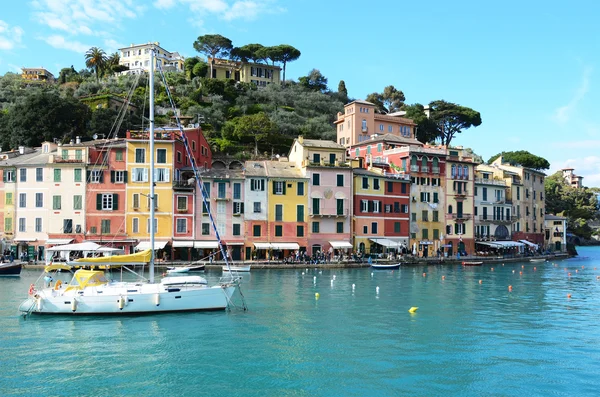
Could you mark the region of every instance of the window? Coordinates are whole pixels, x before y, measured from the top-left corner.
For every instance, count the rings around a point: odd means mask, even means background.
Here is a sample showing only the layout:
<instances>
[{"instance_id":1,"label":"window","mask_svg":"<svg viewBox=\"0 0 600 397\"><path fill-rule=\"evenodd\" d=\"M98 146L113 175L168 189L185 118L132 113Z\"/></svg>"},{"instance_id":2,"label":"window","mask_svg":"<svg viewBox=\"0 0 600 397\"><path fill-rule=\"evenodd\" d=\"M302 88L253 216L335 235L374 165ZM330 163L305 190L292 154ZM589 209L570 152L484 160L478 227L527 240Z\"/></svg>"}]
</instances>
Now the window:
<instances>
[{"instance_id":1,"label":"window","mask_svg":"<svg viewBox=\"0 0 600 397\"><path fill-rule=\"evenodd\" d=\"M363 226L363 234L368 234L368 226L364 225L366 226Z\"/></svg>"},{"instance_id":2,"label":"window","mask_svg":"<svg viewBox=\"0 0 600 397\"><path fill-rule=\"evenodd\" d=\"M35 198L35 207L38 208L42 208L43 206L43 193L36 193Z\"/></svg>"},{"instance_id":3,"label":"window","mask_svg":"<svg viewBox=\"0 0 600 397\"><path fill-rule=\"evenodd\" d=\"M19 196L19 207L22 208L26 208L26 193L20 193Z\"/></svg>"},{"instance_id":4,"label":"window","mask_svg":"<svg viewBox=\"0 0 600 397\"><path fill-rule=\"evenodd\" d=\"M488 188L484 187L482 189L482 199L483 201L487 201L487 189Z\"/></svg>"},{"instance_id":5,"label":"window","mask_svg":"<svg viewBox=\"0 0 600 397\"><path fill-rule=\"evenodd\" d=\"M239 183L234 183L233 186L233 199L236 200L240 200L241 198L241 184Z\"/></svg>"},{"instance_id":6,"label":"window","mask_svg":"<svg viewBox=\"0 0 600 397\"><path fill-rule=\"evenodd\" d=\"M38 182L42 182L43 180L43 168L36 168L36 181Z\"/></svg>"},{"instance_id":7,"label":"window","mask_svg":"<svg viewBox=\"0 0 600 397\"><path fill-rule=\"evenodd\" d=\"M236 236L240 236L241 234L241 224L233 224L232 227L232 235Z\"/></svg>"},{"instance_id":8,"label":"window","mask_svg":"<svg viewBox=\"0 0 600 397\"><path fill-rule=\"evenodd\" d=\"M320 184L320 174L316 173L313 173L312 176L312 182L313 186L319 186Z\"/></svg>"},{"instance_id":9,"label":"window","mask_svg":"<svg viewBox=\"0 0 600 397\"><path fill-rule=\"evenodd\" d=\"M23 168L21 169L19 169L20 178L20 182L26 182L27 178L27 169Z\"/></svg>"},{"instance_id":10,"label":"window","mask_svg":"<svg viewBox=\"0 0 600 397\"><path fill-rule=\"evenodd\" d=\"M264 179L251 179L250 181L251 189L249 190L254 191L264 191L265 189L265 183Z\"/></svg>"},{"instance_id":11,"label":"window","mask_svg":"<svg viewBox=\"0 0 600 397\"><path fill-rule=\"evenodd\" d=\"M297 195L299 196L303 196L304 194L304 182L298 182L297 185Z\"/></svg>"},{"instance_id":12,"label":"window","mask_svg":"<svg viewBox=\"0 0 600 397\"><path fill-rule=\"evenodd\" d=\"M81 210L82 208L82 196L80 195L74 195L73 198L73 209L76 210Z\"/></svg>"},{"instance_id":13,"label":"window","mask_svg":"<svg viewBox=\"0 0 600 397\"><path fill-rule=\"evenodd\" d=\"M217 185L218 189L217 190L217 198L221 199L225 199L226 195L226 186L224 182L219 182Z\"/></svg>"},{"instance_id":14,"label":"window","mask_svg":"<svg viewBox=\"0 0 600 397\"><path fill-rule=\"evenodd\" d=\"M76 151L75 149L75 158L76 160L80 160L81 162L82 158L82 151L81 149L77 149Z\"/></svg>"},{"instance_id":15,"label":"window","mask_svg":"<svg viewBox=\"0 0 600 397\"><path fill-rule=\"evenodd\" d=\"M8 205L12 205L13 203L13 193L6 193L5 200L5 204Z\"/></svg>"},{"instance_id":16,"label":"window","mask_svg":"<svg viewBox=\"0 0 600 397\"><path fill-rule=\"evenodd\" d=\"M433 211L432 216L432 221L435 222L439 222L439 212L437 211Z\"/></svg>"},{"instance_id":17,"label":"window","mask_svg":"<svg viewBox=\"0 0 600 397\"><path fill-rule=\"evenodd\" d=\"M384 130L384 125L382 124L379 125L379 130L383 132Z\"/></svg>"},{"instance_id":18,"label":"window","mask_svg":"<svg viewBox=\"0 0 600 397\"><path fill-rule=\"evenodd\" d=\"M26 219L24 218L19 218L19 232L26 232Z\"/></svg>"},{"instance_id":19,"label":"window","mask_svg":"<svg viewBox=\"0 0 600 397\"><path fill-rule=\"evenodd\" d=\"M170 170L167 168L156 168L154 171L154 176L155 182L169 182L170 180Z\"/></svg>"},{"instance_id":20,"label":"window","mask_svg":"<svg viewBox=\"0 0 600 397\"><path fill-rule=\"evenodd\" d=\"M210 197L211 190L211 186L210 182L204 182L203 185L203 189L205 193L206 197Z\"/></svg>"},{"instance_id":21,"label":"window","mask_svg":"<svg viewBox=\"0 0 600 397\"><path fill-rule=\"evenodd\" d=\"M208 223L202 223L201 228L201 234L204 235L209 235L210 233L210 224Z\"/></svg>"},{"instance_id":22,"label":"window","mask_svg":"<svg viewBox=\"0 0 600 397\"><path fill-rule=\"evenodd\" d=\"M387 183L387 191L388 193L392 193L393 191L393 186L394 186L393 182L389 181Z\"/></svg>"},{"instance_id":23,"label":"window","mask_svg":"<svg viewBox=\"0 0 600 397\"><path fill-rule=\"evenodd\" d=\"M252 212L256 213L260 213L261 211L261 202L256 202L252 203L254 204L254 211Z\"/></svg>"},{"instance_id":24,"label":"window","mask_svg":"<svg viewBox=\"0 0 600 397\"><path fill-rule=\"evenodd\" d=\"M275 207L275 221L279 221L279 222L283 221L283 205L281 204L276 204Z\"/></svg>"},{"instance_id":25,"label":"window","mask_svg":"<svg viewBox=\"0 0 600 397\"><path fill-rule=\"evenodd\" d=\"M312 222L312 233L319 233L320 227L320 223L318 222Z\"/></svg>"},{"instance_id":26,"label":"window","mask_svg":"<svg viewBox=\"0 0 600 397\"><path fill-rule=\"evenodd\" d=\"M275 225L275 236L278 237L282 237L283 235L283 226L281 225Z\"/></svg>"},{"instance_id":27,"label":"window","mask_svg":"<svg viewBox=\"0 0 600 397\"><path fill-rule=\"evenodd\" d=\"M283 181L273 181L273 193L276 195L285 195L285 182Z\"/></svg>"},{"instance_id":28,"label":"window","mask_svg":"<svg viewBox=\"0 0 600 397\"><path fill-rule=\"evenodd\" d=\"M53 209L56 210L60 210L61 208L61 196L53 196Z\"/></svg>"},{"instance_id":29,"label":"window","mask_svg":"<svg viewBox=\"0 0 600 397\"><path fill-rule=\"evenodd\" d=\"M158 229L158 221L156 217L155 219L154 217L153 222L154 233L157 233ZM150 233L150 219L147 219L147 233Z\"/></svg>"},{"instance_id":30,"label":"window","mask_svg":"<svg viewBox=\"0 0 600 397\"><path fill-rule=\"evenodd\" d=\"M156 163L163 164L165 164L166 163L167 151L166 149L157 149L157 156Z\"/></svg>"},{"instance_id":31,"label":"window","mask_svg":"<svg viewBox=\"0 0 600 397\"><path fill-rule=\"evenodd\" d=\"M339 233L344 233L344 222L337 222L336 225L336 232Z\"/></svg>"},{"instance_id":32,"label":"window","mask_svg":"<svg viewBox=\"0 0 600 397\"><path fill-rule=\"evenodd\" d=\"M91 183L102 183L103 181L103 171L99 170L94 170L90 172L89 181Z\"/></svg>"},{"instance_id":33,"label":"window","mask_svg":"<svg viewBox=\"0 0 600 397\"><path fill-rule=\"evenodd\" d=\"M74 169L74 182L82 182L82 169Z\"/></svg>"},{"instance_id":34,"label":"window","mask_svg":"<svg viewBox=\"0 0 600 397\"><path fill-rule=\"evenodd\" d=\"M101 234L109 234L111 229L111 222L110 220L102 219L101 222Z\"/></svg>"},{"instance_id":35,"label":"window","mask_svg":"<svg viewBox=\"0 0 600 397\"><path fill-rule=\"evenodd\" d=\"M244 213L244 203L242 202L234 202L233 205L233 214L240 214Z\"/></svg>"},{"instance_id":36,"label":"window","mask_svg":"<svg viewBox=\"0 0 600 397\"><path fill-rule=\"evenodd\" d=\"M429 238L428 235L428 229L423 229L422 232L422 239L427 240Z\"/></svg>"},{"instance_id":37,"label":"window","mask_svg":"<svg viewBox=\"0 0 600 397\"><path fill-rule=\"evenodd\" d=\"M412 222L416 222L417 220L417 214L415 213L411 213L411 220Z\"/></svg>"},{"instance_id":38,"label":"window","mask_svg":"<svg viewBox=\"0 0 600 397\"><path fill-rule=\"evenodd\" d=\"M343 187L344 185L344 175L342 174L337 174L337 186L339 187Z\"/></svg>"},{"instance_id":39,"label":"window","mask_svg":"<svg viewBox=\"0 0 600 397\"><path fill-rule=\"evenodd\" d=\"M336 211L337 215L344 215L344 199L336 199Z\"/></svg>"},{"instance_id":40,"label":"window","mask_svg":"<svg viewBox=\"0 0 600 397\"><path fill-rule=\"evenodd\" d=\"M135 163L145 163L145 149L141 148L136 148L135 151Z\"/></svg>"},{"instance_id":41,"label":"window","mask_svg":"<svg viewBox=\"0 0 600 397\"><path fill-rule=\"evenodd\" d=\"M132 171L131 181L134 182L148 182L148 169L144 168L133 168Z\"/></svg>"},{"instance_id":42,"label":"window","mask_svg":"<svg viewBox=\"0 0 600 397\"><path fill-rule=\"evenodd\" d=\"M187 231L187 220L184 218L177 218L176 221L176 232L179 233L186 233Z\"/></svg>"},{"instance_id":43,"label":"window","mask_svg":"<svg viewBox=\"0 0 600 397\"><path fill-rule=\"evenodd\" d=\"M303 237L304 235L304 226L300 225L298 225L297 228L297 237Z\"/></svg>"},{"instance_id":44,"label":"window","mask_svg":"<svg viewBox=\"0 0 600 397\"><path fill-rule=\"evenodd\" d=\"M304 205L298 205L297 208L297 222L304 222Z\"/></svg>"},{"instance_id":45,"label":"window","mask_svg":"<svg viewBox=\"0 0 600 397\"><path fill-rule=\"evenodd\" d=\"M313 156L313 163L320 163L320 154L318 153L314 153Z\"/></svg>"},{"instance_id":46,"label":"window","mask_svg":"<svg viewBox=\"0 0 600 397\"><path fill-rule=\"evenodd\" d=\"M54 169L54 182L61 182L61 169Z\"/></svg>"},{"instance_id":47,"label":"window","mask_svg":"<svg viewBox=\"0 0 600 397\"><path fill-rule=\"evenodd\" d=\"M132 201L132 208L136 209L139 208L140 204L139 197L140 199L140 195L138 194L133 194Z\"/></svg>"},{"instance_id":48,"label":"window","mask_svg":"<svg viewBox=\"0 0 600 397\"><path fill-rule=\"evenodd\" d=\"M73 223L72 219L64 219L63 222L63 233L67 234L73 232L72 227Z\"/></svg>"},{"instance_id":49,"label":"window","mask_svg":"<svg viewBox=\"0 0 600 397\"><path fill-rule=\"evenodd\" d=\"M35 232L42 232L42 218L35 218Z\"/></svg>"},{"instance_id":50,"label":"window","mask_svg":"<svg viewBox=\"0 0 600 397\"><path fill-rule=\"evenodd\" d=\"M180 211L186 211L187 209L187 197L183 196L178 196L177 199L177 209Z\"/></svg>"},{"instance_id":51,"label":"window","mask_svg":"<svg viewBox=\"0 0 600 397\"><path fill-rule=\"evenodd\" d=\"M139 218L133 218L132 221L132 233L139 233Z\"/></svg>"},{"instance_id":52,"label":"window","mask_svg":"<svg viewBox=\"0 0 600 397\"><path fill-rule=\"evenodd\" d=\"M378 223L376 222L372 222L371 227L371 233L373 234L377 234L378 227Z\"/></svg>"},{"instance_id":53,"label":"window","mask_svg":"<svg viewBox=\"0 0 600 397\"><path fill-rule=\"evenodd\" d=\"M4 170L3 177L4 182L15 182L15 171L13 170Z\"/></svg>"},{"instance_id":54,"label":"window","mask_svg":"<svg viewBox=\"0 0 600 397\"><path fill-rule=\"evenodd\" d=\"M372 203L373 211L371 212L378 213L380 212L380 201L376 200L375 199Z\"/></svg>"},{"instance_id":55,"label":"window","mask_svg":"<svg viewBox=\"0 0 600 397\"><path fill-rule=\"evenodd\" d=\"M367 189L369 188L368 179L367 177L362 177L362 189Z\"/></svg>"},{"instance_id":56,"label":"window","mask_svg":"<svg viewBox=\"0 0 600 397\"><path fill-rule=\"evenodd\" d=\"M429 221L428 216L428 212L427 210L423 210L422 213L422 221L426 221L427 222Z\"/></svg>"},{"instance_id":57,"label":"window","mask_svg":"<svg viewBox=\"0 0 600 397\"><path fill-rule=\"evenodd\" d=\"M434 192L433 195L433 203L439 203L438 193L436 192Z\"/></svg>"},{"instance_id":58,"label":"window","mask_svg":"<svg viewBox=\"0 0 600 397\"><path fill-rule=\"evenodd\" d=\"M315 215L319 215L320 213L320 198L313 198L312 201L312 214Z\"/></svg>"},{"instance_id":59,"label":"window","mask_svg":"<svg viewBox=\"0 0 600 397\"><path fill-rule=\"evenodd\" d=\"M5 232L12 232L12 218L5 218L4 227L5 225Z\"/></svg>"},{"instance_id":60,"label":"window","mask_svg":"<svg viewBox=\"0 0 600 397\"><path fill-rule=\"evenodd\" d=\"M96 201L97 205L96 206L97 210L118 210L118 194L96 194Z\"/></svg>"},{"instance_id":61,"label":"window","mask_svg":"<svg viewBox=\"0 0 600 397\"><path fill-rule=\"evenodd\" d=\"M367 124L367 123L366 119L363 119L362 122L362 131L364 132L368 131Z\"/></svg>"},{"instance_id":62,"label":"window","mask_svg":"<svg viewBox=\"0 0 600 397\"><path fill-rule=\"evenodd\" d=\"M256 237L260 237L261 235L261 225L253 225L253 236Z\"/></svg>"},{"instance_id":63,"label":"window","mask_svg":"<svg viewBox=\"0 0 600 397\"><path fill-rule=\"evenodd\" d=\"M394 233L400 233L401 231L401 226L400 222L394 222Z\"/></svg>"},{"instance_id":64,"label":"window","mask_svg":"<svg viewBox=\"0 0 600 397\"><path fill-rule=\"evenodd\" d=\"M124 160L123 155L123 150L119 150L121 149L115 151L115 160L118 161L122 161Z\"/></svg>"}]
</instances>

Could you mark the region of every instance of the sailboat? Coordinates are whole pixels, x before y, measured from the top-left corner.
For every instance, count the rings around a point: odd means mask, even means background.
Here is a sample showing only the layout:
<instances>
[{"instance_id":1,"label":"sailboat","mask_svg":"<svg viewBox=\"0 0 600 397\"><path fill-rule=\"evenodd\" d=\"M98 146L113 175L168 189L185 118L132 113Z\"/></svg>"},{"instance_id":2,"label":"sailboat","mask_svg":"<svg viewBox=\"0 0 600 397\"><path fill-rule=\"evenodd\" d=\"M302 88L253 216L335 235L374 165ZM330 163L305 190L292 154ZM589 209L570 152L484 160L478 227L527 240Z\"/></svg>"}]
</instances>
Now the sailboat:
<instances>
[{"instance_id":1,"label":"sailboat","mask_svg":"<svg viewBox=\"0 0 600 397\"><path fill-rule=\"evenodd\" d=\"M58 269L63 269L66 265L48 265L39 280L45 280L44 286L38 287L34 284L30 285L28 298L20 305L19 310L26 314L101 315L122 315L211 310L223 310L230 306L233 295L242 279L234 272L229 272L228 277L222 277L215 285L209 285L204 277L196 276L165 277L155 283L154 274L155 251L151 249L135 254L92 258L80 258L79 263L93 270L80 269L75 271L70 282L64 284L59 280L52 286L53 279L47 274ZM149 87L150 127L149 140L150 162L149 183L150 187L149 200L155 200L154 150L154 67L155 49L151 49L150 54ZM132 282L109 280L102 268L113 265L133 272L127 265L134 264L149 264L149 279L144 279L139 273L140 280ZM196 176L196 180L205 204L208 198L193 157L190 153L188 142L180 126L181 135ZM209 217L216 235L225 263L229 265L214 219L209 212ZM150 227L150 247L155 247L155 229ZM150 219L154 219L156 206L152 204L150 208Z\"/></svg>"}]
</instances>

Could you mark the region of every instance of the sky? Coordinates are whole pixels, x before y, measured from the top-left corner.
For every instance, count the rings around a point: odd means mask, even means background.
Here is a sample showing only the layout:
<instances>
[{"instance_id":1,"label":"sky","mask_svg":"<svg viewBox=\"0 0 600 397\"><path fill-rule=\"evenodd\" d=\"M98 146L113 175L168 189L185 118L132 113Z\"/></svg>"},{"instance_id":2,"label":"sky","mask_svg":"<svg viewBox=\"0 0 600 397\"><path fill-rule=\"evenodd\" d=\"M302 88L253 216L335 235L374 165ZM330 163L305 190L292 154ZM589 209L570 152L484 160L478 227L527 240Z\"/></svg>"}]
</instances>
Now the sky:
<instances>
[{"instance_id":1,"label":"sky","mask_svg":"<svg viewBox=\"0 0 600 397\"><path fill-rule=\"evenodd\" d=\"M199 55L193 48L193 42L203 34L220 34L232 40L234 47L256 42L265 45L291 44L303 53L298 60L288 64L286 78L297 79L316 67L327 78L330 89L336 90L340 80L344 80L350 97L360 100L390 84L405 93L407 103L427 103L440 99L473 108L481 113L482 125L465 131L453 140L452 144L470 147L485 160L502 151L526 150L548 160L551 165L548 174L571 166L588 187L600 187L600 114L595 105L600 103L600 32L597 28L600 2L593 0L543 0L488 2L477 0L383 1L379 2L324 0L24 0L16 7L3 7L0 17L0 74L19 72L21 67L45 67L57 76L62 67L84 68L84 53L94 45L109 53L134 43L159 42L167 51L176 51L187 57Z\"/></svg>"}]
</instances>

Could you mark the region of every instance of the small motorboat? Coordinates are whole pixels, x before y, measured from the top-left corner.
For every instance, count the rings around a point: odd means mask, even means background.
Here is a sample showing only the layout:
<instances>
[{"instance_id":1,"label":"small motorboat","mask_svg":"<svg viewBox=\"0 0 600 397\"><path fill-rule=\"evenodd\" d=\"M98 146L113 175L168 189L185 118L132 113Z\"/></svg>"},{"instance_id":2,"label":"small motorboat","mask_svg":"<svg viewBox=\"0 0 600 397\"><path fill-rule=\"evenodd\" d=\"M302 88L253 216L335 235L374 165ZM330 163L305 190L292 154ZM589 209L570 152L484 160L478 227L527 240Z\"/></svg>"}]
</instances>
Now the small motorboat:
<instances>
[{"instance_id":1,"label":"small motorboat","mask_svg":"<svg viewBox=\"0 0 600 397\"><path fill-rule=\"evenodd\" d=\"M186 266L181 266L183 267L168 267L166 273L169 274L188 273L190 270L190 268Z\"/></svg>"},{"instance_id":2,"label":"small motorboat","mask_svg":"<svg viewBox=\"0 0 600 397\"><path fill-rule=\"evenodd\" d=\"M20 276L22 265L21 263L2 263L4 264L0 264L0 276Z\"/></svg>"},{"instance_id":3,"label":"small motorboat","mask_svg":"<svg viewBox=\"0 0 600 397\"><path fill-rule=\"evenodd\" d=\"M251 266L252 265L229 265L229 268L227 265L223 265L222 268L223 272L228 272L229 270L239 272L250 272Z\"/></svg>"},{"instance_id":4,"label":"small motorboat","mask_svg":"<svg viewBox=\"0 0 600 397\"><path fill-rule=\"evenodd\" d=\"M392 264L381 264L373 263L372 265L371 263L371 268L379 270L392 270L399 269L401 265L400 263Z\"/></svg>"},{"instance_id":5,"label":"small motorboat","mask_svg":"<svg viewBox=\"0 0 600 397\"><path fill-rule=\"evenodd\" d=\"M538 258L534 259L530 259L530 262L543 262L548 261L544 258Z\"/></svg>"},{"instance_id":6,"label":"small motorboat","mask_svg":"<svg viewBox=\"0 0 600 397\"><path fill-rule=\"evenodd\" d=\"M481 261L463 261L462 264L464 266L480 266L484 263Z\"/></svg>"}]
</instances>

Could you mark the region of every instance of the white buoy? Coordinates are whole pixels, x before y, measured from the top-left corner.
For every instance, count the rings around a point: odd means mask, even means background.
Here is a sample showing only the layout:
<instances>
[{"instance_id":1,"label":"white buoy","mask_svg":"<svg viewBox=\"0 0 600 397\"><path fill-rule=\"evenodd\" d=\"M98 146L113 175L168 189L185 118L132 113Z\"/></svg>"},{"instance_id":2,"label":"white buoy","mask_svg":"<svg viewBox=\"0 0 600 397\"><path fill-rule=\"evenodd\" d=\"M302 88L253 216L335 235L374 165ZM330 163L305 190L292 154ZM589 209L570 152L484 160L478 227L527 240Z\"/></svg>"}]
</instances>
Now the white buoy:
<instances>
[{"instance_id":1,"label":"white buoy","mask_svg":"<svg viewBox=\"0 0 600 397\"><path fill-rule=\"evenodd\" d=\"M302 272L302 276L306 275L304 274L306 273Z\"/></svg>"},{"instance_id":2,"label":"white buoy","mask_svg":"<svg viewBox=\"0 0 600 397\"><path fill-rule=\"evenodd\" d=\"M121 311L124 308L125 304L125 299L121 296L118 301L118 307Z\"/></svg>"},{"instance_id":3,"label":"white buoy","mask_svg":"<svg viewBox=\"0 0 600 397\"><path fill-rule=\"evenodd\" d=\"M333 280L337 279L336 278L336 275L333 275Z\"/></svg>"},{"instance_id":4,"label":"white buoy","mask_svg":"<svg viewBox=\"0 0 600 397\"><path fill-rule=\"evenodd\" d=\"M77 308L77 301L74 297L71 304L71 308L72 312L75 312Z\"/></svg>"},{"instance_id":5,"label":"white buoy","mask_svg":"<svg viewBox=\"0 0 600 397\"><path fill-rule=\"evenodd\" d=\"M378 296L379 292L379 286L377 286L376 289L376 293Z\"/></svg>"},{"instance_id":6,"label":"white buoy","mask_svg":"<svg viewBox=\"0 0 600 397\"><path fill-rule=\"evenodd\" d=\"M316 284L316 281L317 277L315 276L314 275L313 280Z\"/></svg>"},{"instance_id":7,"label":"white buoy","mask_svg":"<svg viewBox=\"0 0 600 397\"><path fill-rule=\"evenodd\" d=\"M319 274L322 274L322 271L319 271Z\"/></svg>"},{"instance_id":8,"label":"white buoy","mask_svg":"<svg viewBox=\"0 0 600 397\"><path fill-rule=\"evenodd\" d=\"M354 292L355 288L355 284L352 284L352 289Z\"/></svg>"},{"instance_id":9,"label":"white buoy","mask_svg":"<svg viewBox=\"0 0 600 397\"><path fill-rule=\"evenodd\" d=\"M331 286L333 286L334 280L331 280Z\"/></svg>"},{"instance_id":10,"label":"white buoy","mask_svg":"<svg viewBox=\"0 0 600 397\"><path fill-rule=\"evenodd\" d=\"M374 275L373 271L371 274L371 277L375 276Z\"/></svg>"},{"instance_id":11,"label":"white buoy","mask_svg":"<svg viewBox=\"0 0 600 397\"><path fill-rule=\"evenodd\" d=\"M37 311L41 311L42 307L43 300L41 296L38 296L36 299L36 301Z\"/></svg>"},{"instance_id":12,"label":"white buoy","mask_svg":"<svg viewBox=\"0 0 600 397\"><path fill-rule=\"evenodd\" d=\"M154 296L154 304L157 306L161 305L160 304L160 294L156 293Z\"/></svg>"}]
</instances>

